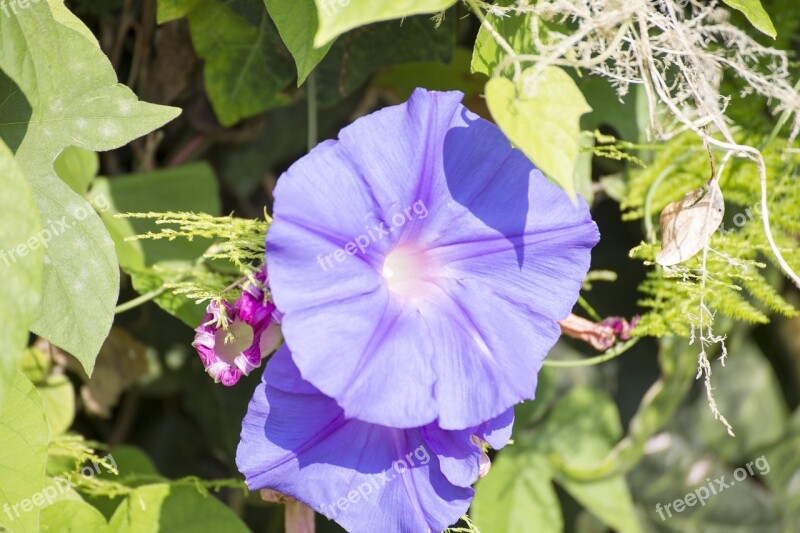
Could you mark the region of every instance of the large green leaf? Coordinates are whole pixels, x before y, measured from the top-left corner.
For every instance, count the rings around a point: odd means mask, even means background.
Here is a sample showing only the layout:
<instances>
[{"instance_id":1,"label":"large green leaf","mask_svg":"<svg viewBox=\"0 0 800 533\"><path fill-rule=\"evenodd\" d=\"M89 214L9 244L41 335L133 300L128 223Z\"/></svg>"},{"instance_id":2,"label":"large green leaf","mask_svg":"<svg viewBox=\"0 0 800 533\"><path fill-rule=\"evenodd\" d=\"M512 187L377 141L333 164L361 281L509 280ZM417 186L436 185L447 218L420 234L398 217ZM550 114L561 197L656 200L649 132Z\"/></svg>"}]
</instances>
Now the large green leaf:
<instances>
[{"instance_id":1,"label":"large green leaf","mask_svg":"<svg viewBox=\"0 0 800 533\"><path fill-rule=\"evenodd\" d=\"M111 531L103 515L96 509L87 503L82 501L65 500L57 502L44 508L41 514L41 531L57 533L107 533Z\"/></svg>"},{"instance_id":2,"label":"large green leaf","mask_svg":"<svg viewBox=\"0 0 800 533\"><path fill-rule=\"evenodd\" d=\"M528 533L533 526L538 533L559 533L563 531L563 522L561 508L552 481L552 473L544 457L515 445L500 453L493 464L489 475L478 482L471 513L475 522L483 533Z\"/></svg>"},{"instance_id":3,"label":"large green leaf","mask_svg":"<svg viewBox=\"0 0 800 533\"><path fill-rule=\"evenodd\" d=\"M570 76L560 68L550 66L535 76L535 67L523 71L520 83L516 84L508 79L500 77L491 79L486 85L486 99L492 115L498 125L514 144L522 150L544 174L551 178L574 198L575 194L575 168L580 149L579 140L581 115L592 110Z\"/></svg>"},{"instance_id":4,"label":"large green leaf","mask_svg":"<svg viewBox=\"0 0 800 533\"><path fill-rule=\"evenodd\" d=\"M132 276L134 287L137 291L144 292L158 288L168 281L178 281L169 278L176 269L187 272L212 242L204 239L166 241L162 240L147 240L125 241L130 237L160 230L153 220L116 218L117 213L145 212L188 211L219 215L221 210L216 180L213 170L205 163L198 163L148 173L132 174L111 179L98 178L88 196L96 204L101 198L108 202L108 209L102 212L101 216L115 244L119 263L123 269ZM193 327L199 322L204 310L185 297L174 295L168 291L155 300L158 305Z\"/></svg>"},{"instance_id":5,"label":"large green leaf","mask_svg":"<svg viewBox=\"0 0 800 533\"><path fill-rule=\"evenodd\" d=\"M374 22L383 21L402 18L417 14L434 13L442 11L455 4L455 0L400 0L388 2L377 2L373 0L315 0L319 15L319 29L315 38L315 46L321 46L347 31Z\"/></svg>"},{"instance_id":6,"label":"large green leaf","mask_svg":"<svg viewBox=\"0 0 800 533\"><path fill-rule=\"evenodd\" d=\"M623 434L616 406L609 396L596 389L579 387L573 389L559 401L548 416L539 433L529 437L547 453L559 454L573 466L592 465L604 457ZM588 510L606 524L621 532L636 532L641 531L625 476L619 475L595 481L578 481L556 470L555 479L564 489Z\"/></svg>"},{"instance_id":7,"label":"large green leaf","mask_svg":"<svg viewBox=\"0 0 800 533\"><path fill-rule=\"evenodd\" d=\"M157 5L157 22L161 24L182 18L186 16L190 9L189 0L158 0Z\"/></svg>"},{"instance_id":8,"label":"large green leaf","mask_svg":"<svg viewBox=\"0 0 800 533\"><path fill-rule=\"evenodd\" d=\"M372 73L380 68L396 64L426 61L430 62L447 63L451 61L455 45L456 30L454 17L450 17L438 26L427 16L415 16L399 21L393 21L374 24L358 30L335 42L325 59L321 62L316 71L318 86L318 99L321 106L328 106L336 103L362 85Z\"/></svg>"},{"instance_id":9,"label":"large green leaf","mask_svg":"<svg viewBox=\"0 0 800 533\"><path fill-rule=\"evenodd\" d=\"M77 193L81 195L85 195L92 180L97 176L99 169L99 157L95 152L72 146L69 146L63 150L55 160L54 167L59 177L73 189Z\"/></svg>"},{"instance_id":10,"label":"large green leaf","mask_svg":"<svg viewBox=\"0 0 800 533\"><path fill-rule=\"evenodd\" d=\"M201 493L193 486L161 484L155 484L138 488L119 506L110 521L111 529L118 533L147 533L158 531L173 533L246 533L250 531L231 510L212 495Z\"/></svg>"},{"instance_id":11,"label":"large green leaf","mask_svg":"<svg viewBox=\"0 0 800 533\"><path fill-rule=\"evenodd\" d=\"M698 396L685 415L677 419L677 427L687 439L705 448L714 450L715 456L732 464L749 460L759 453L763 448L779 441L784 431L788 417L788 411L779 382L771 365L758 347L749 340L733 348L724 368L714 369L714 396L718 407L732 425L737 436L731 439L722 424L715 420L705 395ZM749 429L758 427L758 432ZM733 343L738 344L738 339L734 339Z\"/></svg>"},{"instance_id":12,"label":"large green leaf","mask_svg":"<svg viewBox=\"0 0 800 533\"><path fill-rule=\"evenodd\" d=\"M725 464L718 459L713 449L698 449L673 432L664 432L656 436L651 443L649 451L627 476L643 512L654 526L650 531L689 531L706 533L798 531L794 527L779 528L780 514L787 509L778 507L774 498L763 487L763 483L770 484L778 471L790 473L793 464L783 462L784 457L773 455L770 449L763 458L755 456L748 459L753 474L748 473L745 462L741 466ZM673 504L690 494L690 498L679 512ZM720 491L718 480L728 487ZM734 478L737 468L741 468L738 480ZM795 447L791 455L797 456Z\"/></svg>"},{"instance_id":13,"label":"large green leaf","mask_svg":"<svg viewBox=\"0 0 800 533\"><path fill-rule=\"evenodd\" d=\"M0 513L0 529L4 526L16 533L38 532L39 514L38 509L33 502L33 498L40 494L45 482L45 473L49 435L42 401L32 383L19 372L15 372L6 394L5 401L0 409L0 508L5 509L7 504L11 514L4 512Z\"/></svg>"},{"instance_id":14,"label":"large green leaf","mask_svg":"<svg viewBox=\"0 0 800 533\"><path fill-rule=\"evenodd\" d=\"M48 377L44 383L37 385L37 390L44 404L46 418L51 436L61 435L69 429L75 419L75 389L70 380L64 375L56 374Z\"/></svg>"},{"instance_id":15,"label":"large green leaf","mask_svg":"<svg viewBox=\"0 0 800 533\"><path fill-rule=\"evenodd\" d=\"M35 3L11 17L0 17L0 67L15 83L27 98L31 111L30 119L14 129L27 128L16 151L16 158L31 183L39 213L53 235L46 249L42 298L38 316L31 327L33 331L75 355L90 374L100 347L110 328L118 292L119 274L112 242L92 207L57 176L52 164L64 148L72 145L95 151L110 150L159 127L177 116L179 110L141 103L129 89L117 83L115 71L95 40L89 38L80 21L55 0L53 4L58 20L53 17L48 2ZM0 123L8 126L17 119L14 109L0 108Z\"/></svg>"},{"instance_id":16,"label":"large green leaf","mask_svg":"<svg viewBox=\"0 0 800 533\"><path fill-rule=\"evenodd\" d=\"M28 331L38 308L43 266L43 251L37 238L42 226L26 179L6 144L0 139L0 188L3 192L0 196L0 273L2 277L0 284L0 302L4 302L0 325L0 407L3 400L5 388L13 377L16 365L28 340Z\"/></svg>"},{"instance_id":17,"label":"large green leaf","mask_svg":"<svg viewBox=\"0 0 800 533\"><path fill-rule=\"evenodd\" d=\"M298 74L298 86L302 84L308 75L313 69L324 57L330 48L332 41L318 48L314 46L314 36L318 28L318 17L317 10L314 0L264 0L270 16L275 24L286 46L294 58Z\"/></svg>"},{"instance_id":18,"label":"large green leaf","mask_svg":"<svg viewBox=\"0 0 800 533\"><path fill-rule=\"evenodd\" d=\"M775 38L777 34L774 26L768 14L763 7L760 0L722 0L729 6L742 12L751 24L757 29L770 37Z\"/></svg>"},{"instance_id":19,"label":"large green leaf","mask_svg":"<svg viewBox=\"0 0 800 533\"><path fill-rule=\"evenodd\" d=\"M288 104L289 98L279 92L287 87L293 77L293 69L289 55L284 47L263 3L243 0L194 0L188 14L192 40L197 54L205 60L204 74L206 90L215 112L221 124L228 126L272 108Z\"/></svg>"},{"instance_id":20,"label":"large green leaf","mask_svg":"<svg viewBox=\"0 0 800 533\"><path fill-rule=\"evenodd\" d=\"M453 50L452 60L448 65L440 62L418 62L401 64L384 69L371 80L371 85L390 91L401 100L407 100L416 88L423 87L429 90L443 91L458 90L465 94L465 101L471 98L476 98L483 93L485 82L482 76L469 73L470 56L468 49L458 47Z\"/></svg>"},{"instance_id":21,"label":"large green leaf","mask_svg":"<svg viewBox=\"0 0 800 533\"><path fill-rule=\"evenodd\" d=\"M515 15L501 17L487 13L487 20L518 54L533 53L534 47L531 32L531 19L533 15L527 14ZM482 24L475 42L471 63L471 71L482 73L490 77L494 75L494 70L508 55L498 44L496 40L488 30ZM511 5L514 0L499 0L498 5ZM512 66L510 63L504 70L512 73Z\"/></svg>"}]
</instances>

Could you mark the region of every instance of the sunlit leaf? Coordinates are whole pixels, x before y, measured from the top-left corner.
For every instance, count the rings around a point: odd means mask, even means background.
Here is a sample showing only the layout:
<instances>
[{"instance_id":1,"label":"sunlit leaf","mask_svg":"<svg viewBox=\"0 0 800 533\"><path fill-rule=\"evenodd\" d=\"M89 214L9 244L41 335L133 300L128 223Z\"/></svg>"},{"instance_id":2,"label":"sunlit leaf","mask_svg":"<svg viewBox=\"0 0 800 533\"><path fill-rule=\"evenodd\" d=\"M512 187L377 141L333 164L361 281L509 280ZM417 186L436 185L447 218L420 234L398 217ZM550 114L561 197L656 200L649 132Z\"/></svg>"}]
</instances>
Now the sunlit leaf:
<instances>
[{"instance_id":1,"label":"sunlit leaf","mask_svg":"<svg viewBox=\"0 0 800 533\"><path fill-rule=\"evenodd\" d=\"M246 533L250 531L232 511L212 495L198 492L195 487L183 485L155 484L138 488L119 506L110 521L111 529L118 533L149 533L155 531L167 531L171 533Z\"/></svg>"},{"instance_id":2,"label":"sunlit leaf","mask_svg":"<svg viewBox=\"0 0 800 533\"><path fill-rule=\"evenodd\" d=\"M6 398L0 409L0 509L8 505L11 515L5 512L0 513L0 528L5 527L16 533L37 533L39 529L39 509L33 502L32 498L41 491L45 482L45 472L49 435L42 401L32 383L19 372L15 372L6 394Z\"/></svg>"},{"instance_id":3,"label":"sunlit leaf","mask_svg":"<svg viewBox=\"0 0 800 533\"><path fill-rule=\"evenodd\" d=\"M44 383L37 385L37 390L44 404L48 425L51 436L61 435L69 429L75 419L75 389L70 380L65 375L51 375Z\"/></svg>"},{"instance_id":4,"label":"sunlit leaf","mask_svg":"<svg viewBox=\"0 0 800 533\"><path fill-rule=\"evenodd\" d=\"M760 0L723 0L725 4L742 12L751 24L757 29L770 37L775 38L777 34L774 26L768 14L763 7Z\"/></svg>"},{"instance_id":5,"label":"sunlit leaf","mask_svg":"<svg viewBox=\"0 0 800 533\"><path fill-rule=\"evenodd\" d=\"M87 532L98 533L107 533L111 532L105 519L101 513L89 504L82 501L60 501L43 508L41 516L41 531L57 533L83 533Z\"/></svg>"},{"instance_id":6,"label":"sunlit leaf","mask_svg":"<svg viewBox=\"0 0 800 533\"><path fill-rule=\"evenodd\" d=\"M7 146L0 139L0 188L3 192L0 196L0 270L0 301L4 303L0 324L0 400L1 407L6 387L14 377L16 365L28 340L28 330L37 311L42 278L43 252L37 236L41 230L40 222L31 191L26 179Z\"/></svg>"},{"instance_id":7,"label":"sunlit leaf","mask_svg":"<svg viewBox=\"0 0 800 533\"><path fill-rule=\"evenodd\" d=\"M71 146L64 149L55 160L54 167L59 177L72 188L72 190L81 195L85 195L91 182L97 175L99 168L99 160L98 155L94 152L77 147Z\"/></svg>"},{"instance_id":8,"label":"sunlit leaf","mask_svg":"<svg viewBox=\"0 0 800 533\"><path fill-rule=\"evenodd\" d=\"M140 102L128 88L118 84L114 70L94 39L89 39L85 31L76 31L83 24L57 2L53 2L59 21L54 18L48 3L40 2L18 11L15 17L0 17L0 67L17 85L30 104L30 116L22 125L26 131L16 151L16 158L31 183L38 210L51 237L46 250L42 299L32 330L79 358L88 372L92 370L94 359L111 324L119 286L119 275L112 242L92 207L58 178L53 167L55 159L64 148L72 145L95 151L110 150L163 125L178 114L178 110ZM0 124L7 125L20 118L0 107Z\"/></svg>"},{"instance_id":9,"label":"sunlit leaf","mask_svg":"<svg viewBox=\"0 0 800 533\"><path fill-rule=\"evenodd\" d=\"M574 180L576 163L579 152L580 117L591 110L584 97L568 74L558 67L548 67L537 75L533 68L524 71L519 85L503 77L493 78L487 83L486 92L487 102L492 115L498 125L514 144L523 151L545 175L552 179L574 198L576 190Z\"/></svg>"},{"instance_id":10,"label":"sunlit leaf","mask_svg":"<svg viewBox=\"0 0 800 533\"><path fill-rule=\"evenodd\" d=\"M456 0L401 0L393 2L378 2L371 0L315 0L318 9L320 24L315 39L315 45L320 46L328 43L338 36L349 30L374 22L403 18L408 16L442 11L454 4Z\"/></svg>"},{"instance_id":11,"label":"sunlit leaf","mask_svg":"<svg viewBox=\"0 0 800 533\"><path fill-rule=\"evenodd\" d=\"M529 533L533 525L538 533L559 533L563 531L562 510L553 485L552 473L544 457L524 448L519 450L516 445L499 454L493 464L489 475L479 481L476 487L476 495L472 508L472 517L483 533Z\"/></svg>"}]
</instances>

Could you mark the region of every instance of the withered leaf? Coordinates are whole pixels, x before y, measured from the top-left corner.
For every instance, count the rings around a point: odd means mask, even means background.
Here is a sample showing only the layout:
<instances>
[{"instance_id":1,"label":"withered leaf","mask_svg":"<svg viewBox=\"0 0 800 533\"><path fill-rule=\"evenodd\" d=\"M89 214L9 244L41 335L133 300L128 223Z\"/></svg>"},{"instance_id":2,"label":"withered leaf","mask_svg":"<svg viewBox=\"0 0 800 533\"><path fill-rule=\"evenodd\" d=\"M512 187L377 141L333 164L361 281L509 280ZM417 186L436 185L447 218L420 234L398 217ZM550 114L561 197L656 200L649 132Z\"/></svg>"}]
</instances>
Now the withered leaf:
<instances>
[{"instance_id":1,"label":"withered leaf","mask_svg":"<svg viewBox=\"0 0 800 533\"><path fill-rule=\"evenodd\" d=\"M662 231L662 248L656 256L656 262L663 266L671 266L685 261L694 256L706 246L713 234L722 222L724 211L724 200L716 178L707 183L705 188L700 188L688 193L681 199L667 205L661 213L660 220Z\"/></svg>"}]
</instances>

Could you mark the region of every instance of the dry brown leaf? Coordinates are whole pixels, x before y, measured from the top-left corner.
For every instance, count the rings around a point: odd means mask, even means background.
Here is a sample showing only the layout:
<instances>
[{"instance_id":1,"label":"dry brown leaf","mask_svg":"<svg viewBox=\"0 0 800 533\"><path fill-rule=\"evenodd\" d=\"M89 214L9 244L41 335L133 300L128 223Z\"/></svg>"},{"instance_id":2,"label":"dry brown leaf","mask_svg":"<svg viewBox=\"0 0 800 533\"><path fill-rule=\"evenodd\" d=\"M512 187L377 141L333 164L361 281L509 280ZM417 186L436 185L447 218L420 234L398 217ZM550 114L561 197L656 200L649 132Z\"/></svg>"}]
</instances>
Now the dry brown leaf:
<instances>
[{"instance_id":1,"label":"dry brown leaf","mask_svg":"<svg viewBox=\"0 0 800 533\"><path fill-rule=\"evenodd\" d=\"M663 266L671 266L685 261L694 256L707 245L711 237L721 224L724 213L724 199L716 179L711 179L704 188L700 188L688 193L681 199L667 205L661 213L660 220L662 231L662 248L656 256L656 262Z\"/></svg>"}]
</instances>

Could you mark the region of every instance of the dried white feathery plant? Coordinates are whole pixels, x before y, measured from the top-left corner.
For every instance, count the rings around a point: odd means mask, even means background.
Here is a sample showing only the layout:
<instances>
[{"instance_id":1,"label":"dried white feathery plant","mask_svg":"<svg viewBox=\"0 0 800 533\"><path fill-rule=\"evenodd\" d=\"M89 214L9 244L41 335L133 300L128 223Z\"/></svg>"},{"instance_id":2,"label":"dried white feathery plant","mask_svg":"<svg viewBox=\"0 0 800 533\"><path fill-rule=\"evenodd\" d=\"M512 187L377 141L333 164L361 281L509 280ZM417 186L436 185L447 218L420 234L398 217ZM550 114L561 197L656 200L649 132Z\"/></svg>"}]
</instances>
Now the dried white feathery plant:
<instances>
[{"instance_id":1,"label":"dried white feathery plant","mask_svg":"<svg viewBox=\"0 0 800 533\"><path fill-rule=\"evenodd\" d=\"M715 1L683 0L538 0L534 2L520 0L509 6L494 5L481 0L467 0L474 9L497 16L532 15L530 31L535 53L521 53L513 48L483 16L483 24L507 55L495 68L495 76L513 65L516 79L525 87L536 82L537 75L550 65L579 68L609 80L621 98L627 94L631 84L643 86L648 100L652 133L659 140L667 140L684 131L691 130L708 145L722 151L726 159L731 156L751 159L757 166L761 180L761 212L764 230L771 249L782 270L800 289L800 278L785 260L774 240L769 221L766 168L761 152L755 147L739 143L734 139L733 125L725 113L730 97L719 93L723 71L745 82L744 95L758 95L766 99L774 114L782 114L779 125L791 120L789 144L800 134L800 94L792 83L787 52L760 44L728 21L729 12ZM530 74L521 79L522 65L533 64ZM563 30L548 22L569 24L569 31Z\"/></svg>"},{"instance_id":2,"label":"dried white feathery plant","mask_svg":"<svg viewBox=\"0 0 800 533\"><path fill-rule=\"evenodd\" d=\"M552 65L581 69L608 79L621 99L627 94L631 85L642 85L648 101L652 134L658 140L667 140L689 129L707 145L723 152L717 178L730 157L748 158L756 164L760 175L762 224L770 247L781 268L800 289L800 278L785 260L775 242L770 228L765 160L758 148L736 142L733 131L735 126L725 113L731 98L719 92L723 74L736 76L745 83L741 96L757 95L766 99L773 113L780 116L775 132L790 120L789 145L800 134L800 93L792 83L787 52L762 45L728 21L730 12L715 1L677 0L520 0L506 7L479 0L467 0L472 7L499 17L530 14L531 53L515 50L485 17L481 17L483 25L507 55L495 68L494 75L499 76L511 65L514 69L514 77L524 90L536 83L537 75ZM699 337L698 378L703 376L711 410L733 436L732 428L717 407L712 394L711 369L705 349L712 344L721 344L723 366L726 353L724 337L712 334L714 312L707 308L701 295L699 313L689 317ZM704 248L700 291L704 293L707 273L705 263L709 248L707 242ZM532 65L522 79L523 65Z\"/></svg>"}]
</instances>

